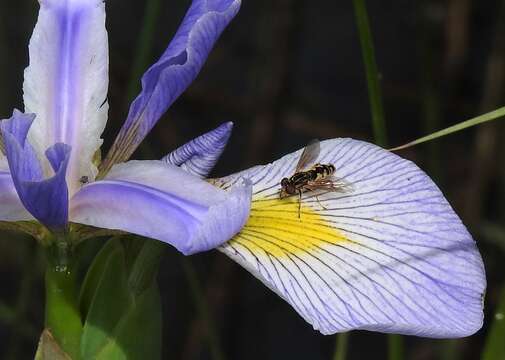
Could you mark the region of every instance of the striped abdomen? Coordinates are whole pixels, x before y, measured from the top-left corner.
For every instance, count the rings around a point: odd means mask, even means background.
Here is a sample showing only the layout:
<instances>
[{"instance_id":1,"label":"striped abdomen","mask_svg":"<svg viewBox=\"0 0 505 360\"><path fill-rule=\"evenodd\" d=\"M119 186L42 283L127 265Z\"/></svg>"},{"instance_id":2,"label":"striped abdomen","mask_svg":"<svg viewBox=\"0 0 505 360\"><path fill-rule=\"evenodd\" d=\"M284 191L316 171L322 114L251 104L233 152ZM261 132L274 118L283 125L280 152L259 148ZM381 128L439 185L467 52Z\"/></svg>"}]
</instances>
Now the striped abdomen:
<instances>
[{"instance_id":1,"label":"striped abdomen","mask_svg":"<svg viewBox=\"0 0 505 360\"><path fill-rule=\"evenodd\" d=\"M330 164L315 164L311 169L306 172L309 176L310 177L310 181L314 181L320 179L325 178L331 175L335 172L335 168L334 165Z\"/></svg>"},{"instance_id":2,"label":"striped abdomen","mask_svg":"<svg viewBox=\"0 0 505 360\"><path fill-rule=\"evenodd\" d=\"M312 168L306 171L298 172L291 176L292 177L282 179L281 184L283 191L287 194L295 194L306 186L309 182L319 180L327 177L331 175L335 172L335 167L331 164L315 164Z\"/></svg>"}]
</instances>

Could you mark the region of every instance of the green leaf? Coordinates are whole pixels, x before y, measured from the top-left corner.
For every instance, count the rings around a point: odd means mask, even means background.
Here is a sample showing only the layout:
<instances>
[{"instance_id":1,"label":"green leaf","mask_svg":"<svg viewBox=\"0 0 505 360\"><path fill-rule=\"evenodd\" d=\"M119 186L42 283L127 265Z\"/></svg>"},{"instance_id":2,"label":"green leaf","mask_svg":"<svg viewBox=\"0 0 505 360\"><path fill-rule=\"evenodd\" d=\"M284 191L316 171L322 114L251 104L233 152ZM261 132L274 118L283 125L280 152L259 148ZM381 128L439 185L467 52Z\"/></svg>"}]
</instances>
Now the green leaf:
<instances>
[{"instance_id":1,"label":"green leaf","mask_svg":"<svg viewBox=\"0 0 505 360\"><path fill-rule=\"evenodd\" d=\"M505 107L501 107L501 108L476 117L439 131L433 133L415 140L403 145L388 150L395 151L407 148L416 145L429 141L460 131L464 129L484 123L493 120L504 117L505 115Z\"/></svg>"},{"instance_id":2,"label":"green leaf","mask_svg":"<svg viewBox=\"0 0 505 360\"><path fill-rule=\"evenodd\" d=\"M500 301L497 308L495 312L494 321L486 341L486 343L481 360L500 360L505 359L505 291L505 287L501 291Z\"/></svg>"},{"instance_id":3,"label":"green leaf","mask_svg":"<svg viewBox=\"0 0 505 360\"><path fill-rule=\"evenodd\" d=\"M159 293L155 280L156 272L152 270L151 262L158 263L158 257L140 255L146 251L140 251L139 255L130 267L138 270L138 279L143 279L142 284L149 284L144 287L139 287L137 282L133 282L126 261L126 252L123 242L118 239L113 239L107 243L97 256L86 277L81 294L81 308L88 309L81 342L81 355L83 359L127 359L131 360L140 359L161 359L161 309ZM139 264L142 260L151 260L145 267L149 276L143 275Z\"/></svg>"},{"instance_id":4,"label":"green leaf","mask_svg":"<svg viewBox=\"0 0 505 360\"><path fill-rule=\"evenodd\" d=\"M106 342L96 353L92 358L97 360L120 359L134 360L139 359L143 360L145 359L156 360L161 359L161 332L162 328L161 319L161 303L157 284L154 284L142 293L123 316Z\"/></svg>"},{"instance_id":5,"label":"green leaf","mask_svg":"<svg viewBox=\"0 0 505 360\"><path fill-rule=\"evenodd\" d=\"M81 342L81 354L84 359L95 359L98 351L109 342L113 336L114 330L119 321L129 309L133 301L133 299L128 288L128 275L126 269L123 247L114 241L105 251L100 253L90 270L91 274L87 277L85 295L83 295L83 303L87 303L84 299L90 299L89 306L83 330Z\"/></svg>"},{"instance_id":6,"label":"green leaf","mask_svg":"<svg viewBox=\"0 0 505 360\"><path fill-rule=\"evenodd\" d=\"M111 257L115 252L120 251L121 245L119 238L112 238L105 244L96 256L86 275L81 288L79 299L80 310L83 315L83 318L86 318L89 308L94 296L99 283L100 283L106 267Z\"/></svg>"}]
</instances>

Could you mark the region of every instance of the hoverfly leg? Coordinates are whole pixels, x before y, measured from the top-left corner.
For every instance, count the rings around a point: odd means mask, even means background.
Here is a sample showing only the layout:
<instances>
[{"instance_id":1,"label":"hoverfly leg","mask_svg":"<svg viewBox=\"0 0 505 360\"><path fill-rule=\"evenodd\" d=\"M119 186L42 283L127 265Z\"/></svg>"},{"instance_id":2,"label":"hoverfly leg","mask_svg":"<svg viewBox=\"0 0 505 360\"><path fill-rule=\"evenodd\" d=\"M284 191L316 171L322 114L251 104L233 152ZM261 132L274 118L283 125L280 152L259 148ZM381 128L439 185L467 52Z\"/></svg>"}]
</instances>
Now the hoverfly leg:
<instances>
[{"instance_id":1,"label":"hoverfly leg","mask_svg":"<svg viewBox=\"0 0 505 360\"><path fill-rule=\"evenodd\" d=\"M303 190L299 189L299 205L298 214L298 218L301 219L301 209L302 195L302 191Z\"/></svg>"},{"instance_id":2,"label":"hoverfly leg","mask_svg":"<svg viewBox=\"0 0 505 360\"><path fill-rule=\"evenodd\" d=\"M320 206L325 210L328 210L320 201L317 195L315 197Z\"/></svg>"}]
</instances>

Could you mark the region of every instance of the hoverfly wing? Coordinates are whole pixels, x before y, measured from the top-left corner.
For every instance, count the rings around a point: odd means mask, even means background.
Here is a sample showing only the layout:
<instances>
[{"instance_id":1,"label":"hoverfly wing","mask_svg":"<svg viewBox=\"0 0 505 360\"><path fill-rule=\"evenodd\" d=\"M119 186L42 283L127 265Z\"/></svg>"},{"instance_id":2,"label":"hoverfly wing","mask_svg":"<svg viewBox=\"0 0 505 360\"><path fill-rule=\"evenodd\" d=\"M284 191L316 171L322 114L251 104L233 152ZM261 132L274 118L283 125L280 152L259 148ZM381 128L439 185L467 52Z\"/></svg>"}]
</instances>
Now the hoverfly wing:
<instances>
[{"instance_id":1,"label":"hoverfly wing","mask_svg":"<svg viewBox=\"0 0 505 360\"><path fill-rule=\"evenodd\" d=\"M338 178L334 176L330 176L328 177L322 178L307 182L307 187L313 190L321 190L329 192L335 192L348 193L353 191L353 187L351 183L341 178Z\"/></svg>"},{"instance_id":2,"label":"hoverfly wing","mask_svg":"<svg viewBox=\"0 0 505 360\"><path fill-rule=\"evenodd\" d=\"M300 172L307 168L311 165L315 163L319 155L320 151L320 145L319 140L313 138L307 145L304 149L301 155L296 167L295 172L296 173Z\"/></svg>"}]
</instances>

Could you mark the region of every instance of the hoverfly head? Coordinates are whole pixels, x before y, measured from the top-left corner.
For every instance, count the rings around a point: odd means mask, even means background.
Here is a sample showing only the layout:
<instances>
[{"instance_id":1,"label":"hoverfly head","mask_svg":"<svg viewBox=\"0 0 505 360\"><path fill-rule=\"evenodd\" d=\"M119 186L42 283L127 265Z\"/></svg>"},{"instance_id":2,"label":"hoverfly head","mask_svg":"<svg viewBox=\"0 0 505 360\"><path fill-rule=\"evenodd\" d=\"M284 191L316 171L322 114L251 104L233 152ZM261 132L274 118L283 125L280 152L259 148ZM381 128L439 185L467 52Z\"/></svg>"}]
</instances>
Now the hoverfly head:
<instances>
[{"instance_id":1,"label":"hoverfly head","mask_svg":"<svg viewBox=\"0 0 505 360\"><path fill-rule=\"evenodd\" d=\"M281 181L281 185L284 192L291 195L296 193L296 188L291 181L287 178L283 178Z\"/></svg>"}]
</instances>

